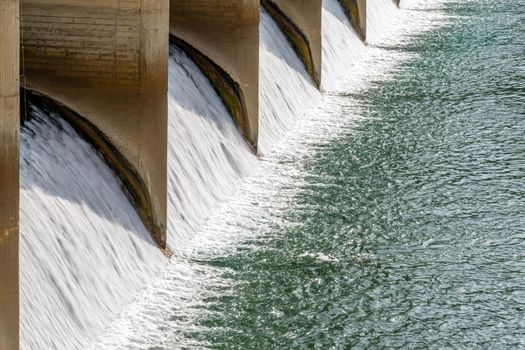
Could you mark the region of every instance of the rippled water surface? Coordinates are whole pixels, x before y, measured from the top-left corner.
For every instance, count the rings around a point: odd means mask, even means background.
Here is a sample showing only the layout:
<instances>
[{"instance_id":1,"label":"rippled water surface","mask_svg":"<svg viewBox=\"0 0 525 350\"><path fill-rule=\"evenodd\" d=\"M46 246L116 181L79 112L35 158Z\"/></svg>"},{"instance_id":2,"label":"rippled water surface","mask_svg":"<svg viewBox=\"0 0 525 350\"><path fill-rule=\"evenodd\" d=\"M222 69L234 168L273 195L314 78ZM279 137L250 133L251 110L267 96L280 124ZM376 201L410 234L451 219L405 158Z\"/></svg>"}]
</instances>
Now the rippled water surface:
<instances>
[{"instance_id":1,"label":"rippled water surface","mask_svg":"<svg viewBox=\"0 0 525 350\"><path fill-rule=\"evenodd\" d=\"M385 49L413 55L387 82L380 80L362 93L337 96L342 101L334 111L342 119L350 117L357 105L362 112L361 120L330 142L312 146L310 158L294 165L295 159L287 159L297 171L294 182L272 195L271 202L286 203L278 207L269 205L255 221L275 222L264 226L255 238L241 245L232 253L200 263L222 270L224 282L203 303L197 331L188 330L188 337L216 348L262 349L285 348L478 348L496 349L525 347L525 9L522 0L468 0L446 2L439 8L425 11L440 11L449 19L443 27L426 33L407 44L392 46Z\"/></svg>"}]
</instances>

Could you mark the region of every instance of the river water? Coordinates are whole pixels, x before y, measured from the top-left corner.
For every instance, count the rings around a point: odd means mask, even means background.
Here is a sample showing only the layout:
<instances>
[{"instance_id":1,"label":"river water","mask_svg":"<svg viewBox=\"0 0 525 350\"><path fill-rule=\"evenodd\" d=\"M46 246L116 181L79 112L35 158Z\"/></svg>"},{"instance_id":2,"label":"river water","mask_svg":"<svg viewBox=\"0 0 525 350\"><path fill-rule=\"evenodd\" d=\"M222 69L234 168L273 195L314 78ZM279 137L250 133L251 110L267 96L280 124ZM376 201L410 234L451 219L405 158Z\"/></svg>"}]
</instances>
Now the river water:
<instances>
[{"instance_id":1,"label":"river water","mask_svg":"<svg viewBox=\"0 0 525 350\"><path fill-rule=\"evenodd\" d=\"M196 328L186 331L188 337L213 348L236 349L462 348L513 349L525 347L525 8L521 0L468 0L439 2L413 10L413 17L421 16L441 24L402 42L370 42L369 48L404 57L396 69L375 78L362 90L342 83L330 100L334 103L329 121L339 127L308 142L307 150L280 154L276 159L283 180L273 192L254 204L263 208L255 212L257 224L247 225L254 235L231 250L200 262L219 271L221 279L202 305Z\"/></svg>"}]
</instances>

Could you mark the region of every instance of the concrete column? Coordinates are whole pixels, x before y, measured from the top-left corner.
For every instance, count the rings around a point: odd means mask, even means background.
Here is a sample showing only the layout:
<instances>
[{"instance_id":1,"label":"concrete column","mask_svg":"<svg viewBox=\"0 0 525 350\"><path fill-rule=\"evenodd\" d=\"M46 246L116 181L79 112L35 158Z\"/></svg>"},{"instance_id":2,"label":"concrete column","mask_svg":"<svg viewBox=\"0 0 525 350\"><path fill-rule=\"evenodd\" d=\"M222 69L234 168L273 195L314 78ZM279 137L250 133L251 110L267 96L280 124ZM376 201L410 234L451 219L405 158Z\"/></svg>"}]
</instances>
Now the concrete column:
<instances>
[{"instance_id":1,"label":"concrete column","mask_svg":"<svg viewBox=\"0 0 525 350\"><path fill-rule=\"evenodd\" d=\"M367 40L366 39L366 27L367 23L366 10L367 0L339 0L343 7L352 25L363 41Z\"/></svg>"},{"instance_id":2,"label":"concrete column","mask_svg":"<svg viewBox=\"0 0 525 350\"><path fill-rule=\"evenodd\" d=\"M18 0L0 0L0 349L15 350L19 349L19 284L18 265L19 261L18 252L19 237L18 227L19 205L19 82L19 4Z\"/></svg>"},{"instance_id":3,"label":"concrete column","mask_svg":"<svg viewBox=\"0 0 525 350\"><path fill-rule=\"evenodd\" d=\"M183 50L192 57L210 80L227 107L252 148L256 151L258 136L258 121L259 27L260 7L259 0L170 0L170 33L176 38L175 42L181 44Z\"/></svg>"},{"instance_id":4,"label":"concrete column","mask_svg":"<svg viewBox=\"0 0 525 350\"><path fill-rule=\"evenodd\" d=\"M169 0L22 0L22 35L25 58L25 72L29 89L39 92L63 104L76 113L65 113L73 118L72 122L78 129L94 127L98 130L83 130L87 136L94 136L91 141L102 140L106 145L99 145L105 158L117 172L127 189L143 221L161 247L165 247L166 241L167 179L167 84L169 20Z\"/></svg>"},{"instance_id":5,"label":"concrete column","mask_svg":"<svg viewBox=\"0 0 525 350\"><path fill-rule=\"evenodd\" d=\"M322 13L322 0L260 0L266 10L274 19L291 44L302 60L308 72L319 88L321 81L322 36L321 35Z\"/></svg>"}]
</instances>

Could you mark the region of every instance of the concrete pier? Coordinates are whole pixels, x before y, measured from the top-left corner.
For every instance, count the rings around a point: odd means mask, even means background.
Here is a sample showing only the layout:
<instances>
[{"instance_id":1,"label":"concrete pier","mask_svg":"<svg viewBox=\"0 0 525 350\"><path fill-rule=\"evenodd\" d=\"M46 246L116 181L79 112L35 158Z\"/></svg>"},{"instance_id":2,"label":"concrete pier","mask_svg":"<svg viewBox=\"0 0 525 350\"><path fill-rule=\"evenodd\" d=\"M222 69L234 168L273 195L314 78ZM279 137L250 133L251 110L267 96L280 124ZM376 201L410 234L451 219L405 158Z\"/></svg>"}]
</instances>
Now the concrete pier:
<instances>
[{"instance_id":1,"label":"concrete pier","mask_svg":"<svg viewBox=\"0 0 525 350\"><path fill-rule=\"evenodd\" d=\"M321 85L322 57L322 38L321 34L322 14L322 0L261 0L261 4L277 23L281 30L285 35L303 62L308 72L317 86Z\"/></svg>"},{"instance_id":2,"label":"concrete pier","mask_svg":"<svg viewBox=\"0 0 525 350\"><path fill-rule=\"evenodd\" d=\"M259 28L260 6L259 0L170 0L170 33L175 37L174 42L180 44L182 49L195 61L211 82L233 117L251 147L256 151L258 138L259 58Z\"/></svg>"},{"instance_id":3,"label":"concrete pier","mask_svg":"<svg viewBox=\"0 0 525 350\"><path fill-rule=\"evenodd\" d=\"M366 10L367 0L339 0L343 7L352 25L363 41L367 40L366 39L366 29L367 21Z\"/></svg>"},{"instance_id":4,"label":"concrete pier","mask_svg":"<svg viewBox=\"0 0 525 350\"><path fill-rule=\"evenodd\" d=\"M22 20L22 40L27 88L40 93L62 104L73 113L65 113L74 127L93 142L120 177L145 224L161 247L166 246L167 170L167 83L169 20L169 0L21 0Z\"/></svg>"},{"instance_id":5,"label":"concrete pier","mask_svg":"<svg viewBox=\"0 0 525 350\"><path fill-rule=\"evenodd\" d=\"M11 350L17 350L19 346L19 237L18 227L19 205L19 101L19 0L0 0L0 349Z\"/></svg>"}]
</instances>

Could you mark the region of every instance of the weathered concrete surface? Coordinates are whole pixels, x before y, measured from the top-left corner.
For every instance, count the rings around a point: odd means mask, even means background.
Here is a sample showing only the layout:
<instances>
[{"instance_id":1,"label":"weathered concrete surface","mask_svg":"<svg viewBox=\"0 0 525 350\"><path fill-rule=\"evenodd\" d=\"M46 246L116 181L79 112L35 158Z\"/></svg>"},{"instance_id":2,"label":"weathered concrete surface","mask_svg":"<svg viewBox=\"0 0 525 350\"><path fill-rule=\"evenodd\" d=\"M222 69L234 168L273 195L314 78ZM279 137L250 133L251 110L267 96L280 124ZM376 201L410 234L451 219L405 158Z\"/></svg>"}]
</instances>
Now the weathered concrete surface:
<instances>
[{"instance_id":1,"label":"weathered concrete surface","mask_svg":"<svg viewBox=\"0 0 525 350\"><path fill-rule=\"evenodd\" d=\"M367 0L339 0L343 7L352 25L363 41L367 40L366 39L366 27L367 23L366 8Z\"/></svg>"},{"instance_id":2,"label":"weathered concrete surface","mask_svg":"<svg viewBox=\"0 0 525 350\"><path fill-rule=\"evenodd\" d=\"M143 220L161 247L166 245L167 171L167 89L169 0L21 0L22 18L22 34L25 72L28 88L42 93L63 104L96 126L124 157L132 168L118 164L112 164L123 181ZM141 187L145 187L145 193L136 193Z\"/></svg>"},{"instance_id":3,"label":"weathered concrete surface","mask_svg":"<svg viewBox=\"0 0 525 350\"><path fill-rule=\"evenodd\" d=\"M211 75L204 71L225 103L243 134L254 150L257 150L258 130L258 119L259 29L260 5L259 0L170 0L170 33L177 38L199 52L213 62L227 74L236 85L228 88L227 91L221 91L221 85L229 85L228 79L222 82L212 80L214 76L221 76L220 72L213 71ZM231 91L237 91L236 95L231 101Z\"/></svg>"},{"instance_id":4,"label":"weathered concrete surface","mask_svg":"<svg viewBox=\"0 0 525 350\"><path fill-rule=\"evenodd\" d=\"M18 0L0 0L0 349L15 350L19 349L19 297L18 250L19 239L18 226L19 204L19 5Z\"/></svg>"},{"instance_id":5,"label":"weathered concrete surface","mask_svg":"<svg viewBox=\"0 0 525 350\"><path fill-rule=\"evenodd\" d=\"M319 88L321 81L322 61L322 38L321 34L322 14L322 0L261 0L261 3L269 14L274 18L278 25L302 60L308 72Z\"/></svg>"}]
</instances>

